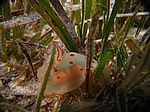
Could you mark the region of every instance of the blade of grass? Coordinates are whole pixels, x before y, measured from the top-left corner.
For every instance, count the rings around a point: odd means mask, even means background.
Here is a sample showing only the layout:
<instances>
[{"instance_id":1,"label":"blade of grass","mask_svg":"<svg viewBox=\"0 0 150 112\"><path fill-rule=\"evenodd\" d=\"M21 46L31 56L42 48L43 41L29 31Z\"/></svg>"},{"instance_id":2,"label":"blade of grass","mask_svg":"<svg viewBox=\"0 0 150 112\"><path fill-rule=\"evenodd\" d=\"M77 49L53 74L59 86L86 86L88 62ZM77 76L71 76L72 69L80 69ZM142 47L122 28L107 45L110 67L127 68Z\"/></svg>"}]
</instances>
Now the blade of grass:
<instances>
[{"instance_id":1,"label":"blade of grass","mask_svg":"<svg viewBox=\"0 0 150 112\"><path fill-rule=\"evenodd\" d=\"M69 47L69 50L73 51L78 52L78 50L75 45L75 43L72 38L71 35L67 29L67 26L64 25L63 21L61 21L61 20L55 12L50 5L47 0L42 0L44 1L38 0L37 0L40 6L45 10L46 10L46 11L52 20L52 24L56 27L59 29L57 30L61 30L60 31L64 37L63 39L60 35L60 39L62 39L62 40L66 46L67 47Z\"/></svg>"},{"instance_id":2,"label":"blade of grass","mask_svg":"<svg viewBox=\"0 0 150 112\"><path fill-rule=\"evenodd\" d=\"M127 19L121 29L119 33L118 34L117 39L118 39L117 43L115 43L113 47L114 47L114 51L117 56L117 64L119 68L123 68L122 67L125 69L126 69L125 64L124 64L127 59L127 53L125 52L127 52L123 45L124 45L124 41L127 36L128 33L130 28L131 28L131 27L133 23L133 18L135 17L136 13L132 16L127 18Z\"/></svg>"},{"instance_id":3,"label":"blade of grass","mask_svg":"<svg viewBox=\"0 0 150 112\"><path fill-rule=\"evenodd\" d=\"M91 14L92 0L86 0L85 3L85 20L88 19L90 19L91 15ZM84 23L83 28L83 30L81 42L84 43L84 41L85 41L88 28L88 23Z\"/></svg>"},{"instance_id":4,"label":"blade of grass","mask_svg":"<svg viewBox=\"0 0 150 112\"><path fill-rule=\"evenodd\" d=\"M112 26L113 28L114 21L116 16L119 11L122 1L123 0L116 0L111 14L109 18L107 23L105 24L107 25L104 25L103 37L104 39L104 45L103 45L104 47L107 43L108 38L111 31Z\"/></svg>"},{"instance_id":5,"label":"blade of grass","mask_svg":"<svg viewBox=\"0 0 150 112\"><path fill-rule=\"evenodd\" d=\"M104 68L108 62L109 58L110 60L113 55L113 53L111 49L107 49L107 52L106 49L104 53L103 51L103 54L101 58L100 62L99 62L97 67L93 74L94 78L100 80L102 77L101 73L102 74Z\"/></svg>"},{"instance_id":6,"label":"blade of grass","mask_svg":"<svg viewBox=\"0 0 150 112\"><path fill-rule=\"evenodd\" d=\"M67 15L67 14L62 6L59 1L60 0L50 0L50 1L55 9L57 13L66 27L68 31L71 36L71 37L74 42L76 46L80 53L81 51L82 53L82 47L78 37L77 36L76 31L75 33L75 29L73 25L70 21Z\"/></svg>"},{"instance_id":7,"label":"blade of grass","mask_svg":"<svg viewBox=\"0 0 150 112\"><path fill-rule=\"evenodd\" d=\"M36 103L34 110L34 112L39 112L40 111L40 107L42 100L43 95L46 88L46 86L48 79L49 78L53 63L54 63L54 61L55 51L56 53L55 48L54 46L51 57L50 62L45 75L44 74L44 79L41 85L40 90L40 91L37 98Z\"/></svg>"},{"instance_id":8,"label":"blade of grass","mask_svg":"<svg viewBox=\"0 0 150 112\"><path fill-rule=\"evenodd\" d=\"M40 44L45 46L49 44L53 39L53 37L49 35L47 35L40 43Z\"/></svg>"},{"instance_id":9,"label":"blade of grass","mask_svg":"<svg viewBox=\"0 0 150 112\"><path fill-rule=\"evenodd\" d=\"M53 37L49 35L47 35L40 43L40 45L47 46L53 39ZM31 59L32 59L40 52L35 50L33 51L32 51L30 55Z\"/></svg>"},{"instance_id":10,"label":"blade of grass","mask_svg":"<svg viewBox=\"0 0 150 112\"><path fill-rule=\"evenodd\" d=\"M2 48L3 51L6 56L7 58L9 54L9 52L10 50L7 48L6 41L10 39L10 30L4 30L3 28L2 32L2 36L1 40ZM7 1L3 2L2 7L2 15L4 16L5 20L7 20L11 19L11 15L10 10L9 0L5 0Z\"/></svg>"},{"instance_id":11,"label":"blade of grass","mask_svg":"<svg viewBox=\"0 0 150 112\"><path fill-rule=\"evenodd\" d=\"M6 0L6 1L2 3L2 15L4 16L5 20L7 20L11 19L11 15L10 10L9 0Z\"/></svg>"},{"instance_id":12,"label":"blade of grass","mask_svg":"<svg viewBox=\"0 0 150 112\"><path fill-rule=\"evenodd\" d=\"M117 59L117 66L120 68L124 67L125 69L125 62L127 59L127 55L125 49L123 48L124 46L119 47L119 45L118 44L114 44L113 48L114 50L115 55L116 53Z\"/></svg>"},{"instance_id":13,"label":"blade of grass","mask_svg":"<svg viewBox=\"0 0 150 112\"><path fill-rule=\"evenodd\" d=\"M93 16L95 12L97 7L96 6L96 2L97 4L96 0L93 0L92 3L91 12Z\"/></svg>"},{"instance_id":14,"label":"blade of grass","mask_svg":"<svg viewBox=\"0 0 150 112\"><path fill-rule=\"evenodd\" d=\"M80 37L81 39L83 36L83 31L84 19L84 15L85 11L84 13L85 9L84 4L85 4L85 0L82 0L82 4L81 17L81 24ZM81 43L82 43L82 42L81 41Z\"/></svg>"},{"instance_id":15,"label":"blade of grass","mask_svg":"<svg viewBox=\"0 0 150 112\"><path fill-rule=\"evenodd\" d=\"M145 24L146 20L146 16L142 16L139 24L135 35L136 38L139 34L141 30Z\"/></svg>"},{"instance_id":16,"label":"blade of grass","mask_svg":"<svg viewBox=\"0 0 150 112\"><path fill-rule=\"evenodd\" d=\"M71 37L71 36L68 31L66 27L62 22L55 12L54 11L47 0L36 0L38 1L34 0L28 0L28 1L30 4L47 22L57 34L59 37L61 39L68 49L70 51L78 52L78 51Z\"/></svg>"},{"instance_id":17,"label":"blade of grass","mask_svg":"<svg viewBox=\"0 0 150 112\"><path fill-rule=\"evenodd\" d=\"M129 17L129 20L125 26L125 32L123 36L123 38L121 38L121 42L119 46L121 48L124 42L125 38L126 38L129 31L133 23L133 18L134 18L136 14L135 12L135 15L131 16L133 17Z\"/></svg>"},{"instance_id":18,"label":"blade of grass","mask_svg":"<svg viewBox=\"0 0 150 112\"><path fill-rule=\"evenodd\" d=\"M13 44L12 48L11 49L13 55L17 60L18 62L21 58L22 60L24 56L23 55L19 50L17 45L15 44L17 43Z\"/></svg>"},{"instance_id":19,"label":"blade of grass","mask_svg":"<svg viewBox=\"0 0 150 112\"><path fill-rule=\"evenodd\" d=\"M119 11L122 1L123 0L115 0L115 3L111 14L107 21L104 23L103 37L103 41L102 52L100 58L100 63L98 63L98 65L94 73L95 78L98 79L100 78L100 74L101 75L104 68L107 63L107 62L109 58L110 55L111 57L111 53L108 49L107 51L108 47L107 49L108 40L109 34L110 36L111 28L113 27L115 18L116 18L116 16Z\"/></svg>"},{"instance_id":20,"label":"blade of grass","mask_svg":"<svg viewBox=\"0 0 150 112\"><path fill-rule=\"evenodd\" d=\"M42 29L46 23L44 19L41 19L39 25L40 26L36 34L31 38L30 42L33 43L34 43L40 40L41 36L40 38L42 30Z\"/></svg>"},{"instance_id":21,"label":"blade of grass","mask_svg":"<svg viewBox=\"0 0 150 112\"><path fill-rule=\"evenodd\" d=\"M17 26L13 28L13 40L12 45L13 43L11 50L14 57L18 60L22 58L23 58L23 56L18 49L18 47L16 41L15 43L16 39L21 39L24 31L24 27L18 26Z\"/></svg>"},{"instance_id":22,"label":"blade of grass","mask_svg":"<svg viewBox=\"0 0 150 112\"><path fill-rule=\"evenodd\" d=\"M10 56L7 56L11 53L10 52L9 53L10 49L9 50L6 43L10 36L9 33L10 35L10 30L2 30L2 31L1 38L2 36L1 41L1 46L3 51L7 58Z\"/></svg>"},{"instance_id":23,"label":"blade of grass","mask_svg":"<svg viewBox=\"0 0 150 112\"><path fill-rule=\"evenodd\" d=\"M80 30L81 32L81 27L79 23L81 22L81 10L77 10L79 11L74 11L73 13L73 17L75 20L75 24L77 24L77 33L81 40L81 34ZM80 3L80 0L73 0L73 4L77 4Z\"/></svg>"}]
</instances>

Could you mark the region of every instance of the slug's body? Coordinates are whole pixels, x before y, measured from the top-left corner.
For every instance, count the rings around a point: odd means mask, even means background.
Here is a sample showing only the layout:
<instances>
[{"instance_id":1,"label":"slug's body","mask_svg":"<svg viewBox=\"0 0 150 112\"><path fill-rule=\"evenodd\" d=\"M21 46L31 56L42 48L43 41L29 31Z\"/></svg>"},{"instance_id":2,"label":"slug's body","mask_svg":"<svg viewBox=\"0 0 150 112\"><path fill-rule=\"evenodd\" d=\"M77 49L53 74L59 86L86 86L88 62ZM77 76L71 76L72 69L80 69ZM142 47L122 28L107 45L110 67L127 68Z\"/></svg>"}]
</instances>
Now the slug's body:
<instances>
[{"instance_id":1,"label":"slug's body","mask_svg":"<svg viewBox=\"0 0 150 112\"><path fill-rule=\"evenodd\" d=\"M80 86L85 80L85 73L84 75L85 69L85 59L86 59L84 55L72 52L68 53L61 54L61 56L57 56L59 55L57 54L53 68L50 74L49 81L48 79L47 85L45 91L45 95L51 95L60 94L58 95L64 94L80 87ZM47 69L49 62L47 61L45 61L42 67L38 69L38 74L37 74L40 80L42 80ZM97 64L94 60L92 63L92 71L96 68Z\"/></svg>"}]
</instances>

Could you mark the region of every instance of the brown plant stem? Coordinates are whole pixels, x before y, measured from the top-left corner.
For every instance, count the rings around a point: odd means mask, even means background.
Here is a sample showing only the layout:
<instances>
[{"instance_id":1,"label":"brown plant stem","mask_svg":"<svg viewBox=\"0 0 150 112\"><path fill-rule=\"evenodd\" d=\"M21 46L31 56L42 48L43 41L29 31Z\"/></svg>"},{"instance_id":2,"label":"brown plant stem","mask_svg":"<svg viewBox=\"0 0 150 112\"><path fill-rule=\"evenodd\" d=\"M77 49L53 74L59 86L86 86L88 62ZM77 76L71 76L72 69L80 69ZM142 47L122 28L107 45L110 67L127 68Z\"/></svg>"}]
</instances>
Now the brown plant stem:
<instances>
[{"instance_id":1,"label":"brown plant stem","mask_svg":"<svg viewBox=\"0 0 150 112\"><path fill-rule=\"evenodd\" d=\"M58 14L66 27L72 38L72 39L74 42L77 48L80 53L83 53L83 49L79 40L79 38L78 38L76 33L75 30L74 26L73 26L68 17L67 14L62 6L59 1L60 0L50 0L50 1Z\"/></svg>"},{"instance_id":2,"label":"brown plant stem","mask_svg":"<svg viewBox=\"0 0 150 112\"><path fill-rule=\"evenodd\" d=\"M96 35L96 30L97 26L96 28L98 21L99 15L99 11L97 11L93 17L89 31L89 32L87 39L87 46L86 44L87 48L87 50L86 57L87 55L86 64L86 76L85 89L86 93L88 93L89 87L90 72L91 65L93 54L93 49L94 39Z\"/></svg>"}]
</instances>

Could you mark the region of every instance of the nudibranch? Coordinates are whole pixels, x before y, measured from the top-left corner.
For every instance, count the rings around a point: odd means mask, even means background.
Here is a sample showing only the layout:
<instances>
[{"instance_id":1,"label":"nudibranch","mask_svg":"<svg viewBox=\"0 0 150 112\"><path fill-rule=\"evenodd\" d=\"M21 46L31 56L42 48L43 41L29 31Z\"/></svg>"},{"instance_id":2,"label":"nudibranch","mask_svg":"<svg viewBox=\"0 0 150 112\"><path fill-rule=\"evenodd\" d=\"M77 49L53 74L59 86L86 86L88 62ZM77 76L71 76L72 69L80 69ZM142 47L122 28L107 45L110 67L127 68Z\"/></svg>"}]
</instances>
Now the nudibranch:
<instances>
[{"instance_id":1,"label":"nudibranch","mask_svg":"<svg viewBox=\"0 0 150 112\"><path fill-rule=\"evenodd\" d=\"M85 55L84 55L77 53L73 52L65 53L58 52L55 59L55 63L53 65L53 69L51 71L44 94L47 95L62 95L66 93L76 89L78 88L84 83L85 79L85 63L86 59ZM38 73L37 74L41 82L43 79L45 74L48 67L49 61L45 61L43 65L43 66L38 69ZM94 71L97 65L96 61L94 60L93 59L91 66L91 71ZM59 54L60 53L62 54Z\"/></svg>"}]
</instances>

